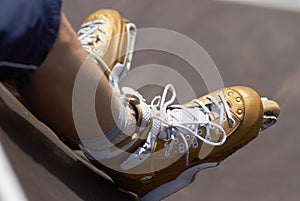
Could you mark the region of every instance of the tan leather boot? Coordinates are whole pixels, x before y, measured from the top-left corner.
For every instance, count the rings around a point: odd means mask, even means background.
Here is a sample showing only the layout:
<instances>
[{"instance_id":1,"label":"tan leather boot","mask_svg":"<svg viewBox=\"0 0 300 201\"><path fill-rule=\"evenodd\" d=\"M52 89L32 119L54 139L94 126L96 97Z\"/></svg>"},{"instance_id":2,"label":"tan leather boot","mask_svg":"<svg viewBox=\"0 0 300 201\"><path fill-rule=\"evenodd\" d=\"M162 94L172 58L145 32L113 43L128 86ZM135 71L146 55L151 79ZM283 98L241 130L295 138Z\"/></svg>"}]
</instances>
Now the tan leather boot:
<instances>
[{"instance_id":1,"label":"tan leather boot","mask_svg":"<svg viewBox=\"0 0 300 201\"><path fill-rule=\"evenodd\" d=\"M175 88L171 85L167 85L162 96L155 97L149 106L139 93L131 89L122 89L125 93L124 98L136 109L138 125L135 132L125 138L124 133L120 132L122 142L108 137L98 141L99 147L87 147L84 151L94 164L104 171L123 189L136 193L143 201L147 200L156 201L168 196L188 185L194 180L197 172L206 168L217 166L220 162L251 141L264 129L276 122L280 109L277 103L261 97L251 88L240 86L221 89L183 105L171 105L176 97ZM168 92L172 94L170 100L166 99Z\"/></svg>"},{"instance_id":2,"label":"tan leather boot","mask_svg":"<svg viewBox=\"0 0 300 201\"><path fill-rule=\"evenodd\" d=\"M122 17L117 11L109 9L103 9L95 12L90 15L85 19L78 32L78 38L83 46L94 60L102 66L105 73L108 78L111 85L114 90L118 92L119 90L118 85L118 81L124 76L130 68L136 33L136 26L132 23Z\"/></svg>"}]
</instances>

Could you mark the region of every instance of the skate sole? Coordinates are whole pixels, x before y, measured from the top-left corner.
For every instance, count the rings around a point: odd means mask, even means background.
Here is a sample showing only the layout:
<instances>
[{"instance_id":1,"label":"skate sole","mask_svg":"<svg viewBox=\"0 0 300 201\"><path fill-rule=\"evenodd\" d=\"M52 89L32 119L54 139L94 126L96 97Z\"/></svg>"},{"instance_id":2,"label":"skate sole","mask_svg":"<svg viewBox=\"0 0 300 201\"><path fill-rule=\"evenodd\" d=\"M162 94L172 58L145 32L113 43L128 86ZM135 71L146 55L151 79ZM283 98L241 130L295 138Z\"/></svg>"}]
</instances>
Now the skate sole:
<instances>
[{"instance_id":1,"label":"skate sole","mask_svg":"<svg viewBox=\"0 0 300 201\"><path fill-rule=\"evenodd\" d=\"M195 166L187 170L182 173L174 180L170 182L164 184L153 190L147 194L141 197L140 198L141 201L158 201L163 199L187 186L193 182L198 172L205 169L218 166L220 164L216 162L214 163L206 163Z\"/></svg>"}]
</instances>

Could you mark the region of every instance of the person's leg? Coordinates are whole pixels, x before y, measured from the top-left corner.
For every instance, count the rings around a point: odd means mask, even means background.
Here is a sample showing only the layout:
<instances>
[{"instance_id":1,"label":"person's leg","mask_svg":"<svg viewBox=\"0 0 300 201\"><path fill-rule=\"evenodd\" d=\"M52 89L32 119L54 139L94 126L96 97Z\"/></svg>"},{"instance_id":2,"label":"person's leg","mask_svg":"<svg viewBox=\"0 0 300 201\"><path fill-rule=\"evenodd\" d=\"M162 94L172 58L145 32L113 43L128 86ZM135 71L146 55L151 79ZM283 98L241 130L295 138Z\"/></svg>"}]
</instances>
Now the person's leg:
<instances>
[{"instance_id":1,"label":"person's leg","mask_svg":"<svg viewBox=\"0 0 300 201\"><path fill-rule=\"evenodd\" d=\"M82 139L99 139L105 132L107 136L114 136L125 126L128 121L135 122L131 115L132 111L114 98L110 87L116 92L120 92L117 81L129 70L135 36L135 25L127 21L116 11L107 9L94 12L86 19L80 29L78 38L65 16L61 15L61 0L51 1L47 0L41 1L37 4L34 0L13 0L13 2L4 1L1 8L4 21L0 23L0 36L5 42L0 44L0 81L14 81L18 87L17 93L14 82L10 82L8 87L18 96L35 115L52 129L69 145L78 145ZM72 95L75 78L79 71L84 79L83 85L87 86L91 83L95 83L98 88L95 93L96 121L95 125L100 123L102 132L96 129L89 129L89 132L81 132L80 139L74 123L72 111ZM21 25L16 22L12 11L20 12L22 16ZM89 127L90 122L84 117L79 116L81 127ZM91 94L89 89L83 87L82 92ZM86 98L84 94L79 94L81 100ZM112 113L114 113L117 123L116 127ZM35 15L31 15L34 10L38 10ZM87 54L93 55L92 60ZM84 99L83 105L88 105ZM96 143L90 146L97 146ZM4 14L7 10L8 15Z\"/></svg>"},{"instance_id":2,"label":"person's leg","mask_svg":"<svg viewBox=\"0 0 300 201\"><path fill-rule=\"evenodd\" d=\"M51 51L42 64L32 75L32 81L30 86L18 88L24 101L31 111L51 128L55 130L59 135L68 136L76 139L78 138L72 115L72 95L75 78L83 62L88 59L88 55L80 44L74 31L64 15L62 14L60 27L57 39ZM107 132L113 128L115 124L112 112L114 111L117 118L118 114L119 108L121 106L114 101L114 96L106 78L105 79L100 79L96 94L96 111L100 125L104 132ZM97 82L101 73L104 78L104 74L97 64L92 61L87 61L85 66L82 72L92 81ZM99 133L88 133L83 137L87 139L99 137Z\"/></svg>"}]
</instances>

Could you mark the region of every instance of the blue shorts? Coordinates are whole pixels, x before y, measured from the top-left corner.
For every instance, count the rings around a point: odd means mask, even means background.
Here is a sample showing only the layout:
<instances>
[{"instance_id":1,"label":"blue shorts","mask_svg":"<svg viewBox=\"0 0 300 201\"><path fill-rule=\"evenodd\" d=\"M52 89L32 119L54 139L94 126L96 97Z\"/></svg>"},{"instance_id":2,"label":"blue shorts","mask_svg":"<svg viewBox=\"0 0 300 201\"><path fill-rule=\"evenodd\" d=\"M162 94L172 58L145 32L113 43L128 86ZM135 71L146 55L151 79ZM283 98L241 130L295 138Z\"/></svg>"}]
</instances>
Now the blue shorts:
<instances>
[{"instance_id":1,"label":"blue shorts","mask_svg":"<svg viewBox=\"0 0 300 201\"><path fill-rule=\"evenodd\" d=\"M1 0L0 11L0 80L14 80L20 82L27 81L30 74L41 64L52 47L54 43L59 29L61 8L61 0Z\"/></svg>"}]
</instances>

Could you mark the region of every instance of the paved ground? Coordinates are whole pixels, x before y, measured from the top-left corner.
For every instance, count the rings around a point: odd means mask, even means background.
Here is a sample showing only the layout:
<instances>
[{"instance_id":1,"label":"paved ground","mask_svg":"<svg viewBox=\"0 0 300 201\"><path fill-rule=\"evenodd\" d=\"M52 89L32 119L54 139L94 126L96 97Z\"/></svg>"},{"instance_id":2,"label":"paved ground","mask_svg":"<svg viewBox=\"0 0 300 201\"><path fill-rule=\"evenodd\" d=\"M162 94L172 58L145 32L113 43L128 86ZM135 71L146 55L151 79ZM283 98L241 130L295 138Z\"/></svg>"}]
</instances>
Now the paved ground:
<instances>
[{"instance_id":1,"label":"paved ground","mask_svg":"<svg viewBox=\"0 0 300 201\"><path fill-rule=\"evenodd\" d=\"M247 85L256 89L259 93L275 99L281 104L282 112L278 124L271 129L266 131L263 135L222 163L219 167L201 172L194 183L187 188L165 200L216 201L226 200L237 201L294 201L299 200L300 196L299 188L300 184L300 154L298 121L300 92L300 64L299 60L300 42L300 29L299 25L300 13L292 12L221 2L186 0L166 0L162 1L148 0L107 1L91 0L82 1L78 0L64 0L64 9L73 26L77 29L84 17L97 8L113 8L120 11L122 15L134 21L141 28L163 28L173 30L183 34L196 41L208 52L215 62L226 86L235 85ZM58 165L62 165L62 169L56 167L56 174L46 168L44 174L37 173L37 177L25 175L20 169L22 182L30 192L35 192L35 195L28 195L31 200L97 200L96 197L103 194L103 198L98 200L108 200L111 194L115 200L120 198L123 194L110 184L100 179L92 179L90 183L82 176L78 178L76 175L89 175L83 167L79 167L78 172L67 176L67 183L62 179L63 171L67 171L68 165L63 165L60 159ZM165 53L150 51L142 51L135 54L133 68L146 64L155 63L172 67L183 75L197 91L197 95L203 95L207 91L202 80L194 74L189 65L180 59ZM26 160L21 164L19 157L29 158L32 152L24 151L19 137L8 138L4 135L1 140L6 140L9 144L6 148L15 165L26 167ZM150 89L146 87L144 91L146 97L150 97L161 90L154 87ZM33 160L33 166L38 167L50 166L45 161ZM46 183L50 177L59 181L59 186L55 183ZM41 191L35 191L31 188L36 188L37 182L42 184ZM50 154L44 153L50 159L56 161ZM44 197L43 193L50 194L52 197ZM97 189L93 188L94 183L97 183ZM144 79L143 75L139 75L139 79ZM72 197L63 197L68 194ZM128 198L124 194L124 200ZM72 198L75 194L76 199Z\"/></svg>"}]
</instances>

